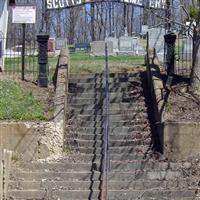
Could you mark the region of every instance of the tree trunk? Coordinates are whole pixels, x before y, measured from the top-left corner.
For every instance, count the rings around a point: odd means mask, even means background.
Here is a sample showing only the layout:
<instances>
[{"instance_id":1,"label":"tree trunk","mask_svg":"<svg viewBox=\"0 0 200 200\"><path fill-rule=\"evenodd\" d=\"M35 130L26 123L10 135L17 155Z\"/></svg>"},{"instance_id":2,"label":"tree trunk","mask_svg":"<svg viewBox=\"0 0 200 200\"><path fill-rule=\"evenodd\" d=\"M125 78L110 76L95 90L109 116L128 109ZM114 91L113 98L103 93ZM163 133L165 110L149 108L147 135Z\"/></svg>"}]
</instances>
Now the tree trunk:
<instances>
[{"instance_id":1,"label":"tree trunk","mask_svg":"<svg viewBox=\"0 0 200 200\"><path fill-rule=\"evenodd\" d=\"M194 89L200 89L200 33L198 32L198 28L194 30L193 41L193 56L192 69L191 80L191 84Z\"/></svg>"},{"instance_id":2,"label":"tree trunk","mask_svg":"<svg viewBox=\"0 0 200 200\"><path fill-rule=\"evenodd\" d=\"M92 41L95 41L95 33L94 22L95 18L94 20L95 14L94 7L94 3L92 3L91 6L91 37Z\"/></svg>"},{"instance_id":3,"label":"tree trunk","mask_svg":"<svg viewBox=\"0 0 200 200\"><path fill-rule=\"evenodd\" d=\"M70 25L69 30L69 44L74 44L75 30L75 23L74 19L75 21L74 16L74 8L70 8L69 13L70 16L69 17L70 20L69 27Z\"/></svg>"}]
</instances>

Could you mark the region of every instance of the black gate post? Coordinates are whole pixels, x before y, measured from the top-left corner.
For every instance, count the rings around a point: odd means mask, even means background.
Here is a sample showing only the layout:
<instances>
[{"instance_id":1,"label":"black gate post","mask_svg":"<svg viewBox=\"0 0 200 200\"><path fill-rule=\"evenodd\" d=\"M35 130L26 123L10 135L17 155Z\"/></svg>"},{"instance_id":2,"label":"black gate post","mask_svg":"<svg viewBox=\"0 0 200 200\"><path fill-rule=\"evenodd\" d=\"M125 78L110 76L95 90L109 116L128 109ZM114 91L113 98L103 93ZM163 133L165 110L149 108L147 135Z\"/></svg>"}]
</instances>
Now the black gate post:
<instances>
[{"instance_id":1,"label":"black gate post","mask_svg":"<svg viewBox=\"0 0 200 200\"><path fill-rule=\"evenodd\" d=\"M165 59L167 70L167 75L170 76L174 75L175 71L175 49L176 35L173 33L169 33L165 35L164 35L166 46L166 54Z\"/></svg>"},{"instance_id":2,"label":"black gate post","mask_svg":"<svg viewBox=\"0 0 200 200\"><path fill-rule=\"evenodd\" d=\"M22 24L22 28L23 32L22 37L23 37L22 41L23 39L22 44L22 55L21 53L22 59L22 66L21 77L24 82L25 78L25 49L26 43L25 45L26 41L25 42L26 38L26 24Z\"/></svg>"},{"instance_id":3,"label":"black gate post","mask_svg":"<svg viewBox=\"0 0 200 200\"><path fill-rule=\"evenodd\" d=\"M49 35L47 34L40 34L38 35L37 36L37 40L39 48L39 52L38 63L39 67L38 74L38 86L41 87L48 87L48 75L47 77L48 69L48 43Z\"/></svg>"}]
</instances>

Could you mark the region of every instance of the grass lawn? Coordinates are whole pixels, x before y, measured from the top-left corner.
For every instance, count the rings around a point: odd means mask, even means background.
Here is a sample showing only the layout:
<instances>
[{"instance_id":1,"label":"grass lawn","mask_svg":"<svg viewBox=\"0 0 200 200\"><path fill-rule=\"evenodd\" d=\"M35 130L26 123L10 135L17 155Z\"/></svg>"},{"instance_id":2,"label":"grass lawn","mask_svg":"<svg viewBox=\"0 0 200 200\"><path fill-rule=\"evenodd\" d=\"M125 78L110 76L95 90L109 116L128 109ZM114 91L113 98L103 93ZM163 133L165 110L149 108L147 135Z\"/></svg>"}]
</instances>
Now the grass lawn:
<instances>
[{"instance_id":1,"label":"grass lawn","mask_svg":"<svg viewBox=\"0 0 200 200\"><path fill-rule=\"evenodd\" d=\"M83 53L80 52L73 54L71 56L71 65L70 72L73 73L100 73L104 70L105 64L105 58L102 56L93 56L87 53ZM144 65L144 56L110 56L108 60L108 65L111 73L112 72L130 71L134 71L136 67L140 67Z\"/></svg>"},{"instance_id":2,"label":"grass lawn","mask_svg":"<svg viewBox=\"0 0 200 200\"><path fill-rule=\"evenodd\" d=\"M39 101L34 98L32 94L33 93L27 93L24 91L22 89L15 81L7 80L3 80L1 81L0 82L0 120L17 120L15 121L22 120L31 120L29 121L35 120L37 121L46 119L43 107L42 106L39 102Z\"/></svg>"},{"instance_id":3,"label":"grass lawn","mask_svg":"<svg viewBox=\"0 0 200 200\"><path fill-rule=\"evenodd\" d=\"M70 55L70 59L71 63L70 72L73 73L100 73L104 70L105 64L105 58L102 56L93 56L88 53L81 52L77 52L75 53ZM142 67L144 64L144 56L110 56L108 60L109 60L109 68L111 72L132 71L133 71L138 67ZM28 74L32 76L36 79L37 77L37 57L33 56L30 56L25 58L25 74L28 75ZM5 68L7 72L11 74L12 74L14 70L16 72L21 73L21 58L6 58L5 61ZM54 73L58 58L56 57L49 57L48 61L49 63L49 79L50 81Z\"/></svg>"}]
</instances>

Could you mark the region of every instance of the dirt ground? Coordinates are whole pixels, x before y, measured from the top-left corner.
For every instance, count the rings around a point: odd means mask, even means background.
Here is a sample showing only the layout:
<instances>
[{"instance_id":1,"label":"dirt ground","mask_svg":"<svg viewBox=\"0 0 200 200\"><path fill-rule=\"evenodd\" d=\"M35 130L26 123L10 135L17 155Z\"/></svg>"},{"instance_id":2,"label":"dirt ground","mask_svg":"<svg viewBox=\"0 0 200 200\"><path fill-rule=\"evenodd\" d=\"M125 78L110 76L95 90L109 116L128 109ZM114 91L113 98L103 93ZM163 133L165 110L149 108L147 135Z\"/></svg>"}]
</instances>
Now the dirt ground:
<instances>
[{"instance_id":1,"label":"dirt ground","mask_svg":"<svg viewBox=\"0 0 200 200\"><path fill-rule=\"evenodd\" d=\"M192 91L188 84L184 83L178 83L180 84L176 84L173 86L169 96L168 102L166 104L167 119L169 120L178 121L187 121L200 122L200 95L199 95Z\"/></svg>"}]
</instances>

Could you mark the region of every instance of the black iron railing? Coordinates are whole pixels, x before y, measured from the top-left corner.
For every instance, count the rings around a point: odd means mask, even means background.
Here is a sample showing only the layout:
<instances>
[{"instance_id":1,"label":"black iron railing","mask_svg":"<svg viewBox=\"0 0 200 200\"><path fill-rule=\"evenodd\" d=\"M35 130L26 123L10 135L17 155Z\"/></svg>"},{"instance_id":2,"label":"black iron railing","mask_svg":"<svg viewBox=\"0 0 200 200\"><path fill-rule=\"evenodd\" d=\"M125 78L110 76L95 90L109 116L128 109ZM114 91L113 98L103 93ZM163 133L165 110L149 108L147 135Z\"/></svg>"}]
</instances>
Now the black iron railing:
<instances>
[{"instance_id":1,"label":"black iron railing","mask_svg":"<svg viewBox=\"0 0 200 200\"><path fill-rule=\"evenodd\" d=\"M176 75L190 78L192 67L192 51L193 49L192 38L190 35L186 35L186 34L181 33L176 35L176 39L175 44L170 46L174 48L173 50L168 49L168 51L167 51L167 47L171 45L166 43L165 44L165 51L164 62L164 66L167 72L169 70L168 68L169 58L168 60L169 55L167 52L174 52L174 68L173 73Z\"/></svg>"},{"instance_id":2,"label":"black iron railing","mask_svg":"<svg viewBox=\"0 0 200 200\"><path fill-rule=\"evenodd\" d=\"M108 53L107 44L105 44L105 129L103 141L103 157L102 172L102 176L101 195L101 200L108 200L108 174L110 167L109 148L109 133L110 129L109 114L109 101L110 103L109 96L109 77L108 58Z\"/></svg>"},{"instance_id":3,"label":"black iron railing","mask_svg":"<svg viewBox=\"0 0 200 200\"><path fill-rule=\"evenodd\" d=\"M38 68L38 47L37 43L36 38L28 38L24 41L23 42L21 38L11 37L1 37L0 35L0 65L3 72L8 75L12 75L16 77L22 77L22 74L27 79L31 78L31 80L36 80L37 76ZM23 48L23 44L25 44L25 48Z\"/></svg>"}]
</instances>

